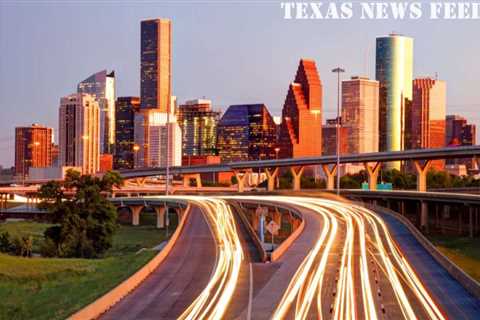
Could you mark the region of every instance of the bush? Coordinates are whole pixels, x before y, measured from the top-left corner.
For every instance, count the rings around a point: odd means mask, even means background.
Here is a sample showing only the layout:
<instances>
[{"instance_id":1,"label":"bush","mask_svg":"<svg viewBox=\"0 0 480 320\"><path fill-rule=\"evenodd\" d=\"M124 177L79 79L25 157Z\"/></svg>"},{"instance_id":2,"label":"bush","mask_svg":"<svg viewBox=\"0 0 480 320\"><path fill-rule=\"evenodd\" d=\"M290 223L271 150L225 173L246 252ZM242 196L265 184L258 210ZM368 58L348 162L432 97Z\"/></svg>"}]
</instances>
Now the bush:
<instances>
[{"instance_id":1,"label":"bush","mask_svg":"<svg viewBox=\"0 0 480 320\"><path fill-rule=\"evenodd\" d=\"M5 253L10 253L14 252L15 248L10 235L8 232L2 232L4 233L0 234L0 252Z\"/></svg>"}]
</instances>

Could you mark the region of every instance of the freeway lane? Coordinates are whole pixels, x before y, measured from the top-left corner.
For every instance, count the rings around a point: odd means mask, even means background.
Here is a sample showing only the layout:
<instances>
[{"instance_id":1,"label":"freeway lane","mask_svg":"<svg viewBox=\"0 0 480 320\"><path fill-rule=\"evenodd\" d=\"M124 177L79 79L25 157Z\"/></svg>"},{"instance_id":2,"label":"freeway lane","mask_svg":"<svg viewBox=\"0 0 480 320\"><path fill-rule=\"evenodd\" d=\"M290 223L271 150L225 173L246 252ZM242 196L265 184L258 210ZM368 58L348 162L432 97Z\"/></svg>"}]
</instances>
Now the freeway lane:
<instances>
[{"instance_id":1,"label":"freeway lane","mask_svg":"<svg viewBox=\"0 0 480 320\"><path fill-rule=\"evenodd\" d=\"M480 302L476 299L449 274L425 249L408 230L404 224L391 215L384 213L380 213L382 217L388 225L393 235L399 244L400 247L432 294L441 304L449 318L454 319L478 319L480 316Z\"/></svg>"},{"instance_id":2,"label":"freeway lane","mask_svg":"<svg viewBox=\"0 0 480 320\"><path fill-rule=\"evenodd\" d=\"M192 211L183 231L172 251L167 258L142 284L103 315L100 319L175 319L198 297L207 284L215 264L215 240L199 207L192 206Z\"/></svg>"}]
</instances>

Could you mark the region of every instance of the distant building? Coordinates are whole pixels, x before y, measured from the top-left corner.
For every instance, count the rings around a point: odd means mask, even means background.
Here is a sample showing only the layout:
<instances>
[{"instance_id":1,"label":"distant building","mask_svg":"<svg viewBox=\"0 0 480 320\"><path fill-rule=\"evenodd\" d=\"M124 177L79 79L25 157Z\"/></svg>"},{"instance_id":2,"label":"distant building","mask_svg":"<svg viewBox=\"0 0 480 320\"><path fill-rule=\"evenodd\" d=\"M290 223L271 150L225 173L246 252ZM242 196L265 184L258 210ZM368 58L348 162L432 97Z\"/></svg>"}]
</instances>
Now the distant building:
<instances>
[{"instance_id":1,"label":"distant building","mask_svg":"<svg viewBox=\"0 0 480 320\"><path fill-rule=\"evenodd\" d=\"M336 119L327 119L325 124L322 128L322 137L323 135L322 145L323 155L327 156L332 155L336 155L337 146L337 142ZM347 154L349 149L349 137L351 128L346 126L342 125L339 130L340 134L340 154L343 155Z\"/></svg>"},{"instance_id":2,"label":"distant building","mask_svg":"<svg viewBox=\"0 0 480 320\"><path fill-rule=\"evenodd\" d=\"M350 129L347 135L342 137L342 140L346 140L347 144L345 152L351 154L378 152L379 142L379 82L363 77L352 77L351 79L342 82L342 127L349 127ZM327 139L323 133L324 139Z\"/></svg>"},{"instance_id":3,"label":"distant building","mask_svg":"<svg viewBox=\"0 0 480 320\"><path fill-rule=\"evenodd\" d=\"M468 123L466 118L458 115L447 115L446 120L446 138L447 146L451 147L476 145L476 125ZM472 161L472 159L449 159L445 162L450 165L459 165L463 164L467 167L473 169L476 167L475 161Z\"/></svg>"},{"instance_id":4,"label":"distant building","mask_svg":"<svg viewBox=\"0 0 480 320\"><path fill-rule=\"evenodd\" d=\"M92 95L77 93L61 98L59 112L59 138L60 160L60 166L82 167L82 174L94 174L99 171L100 139L100 114L97 100Z\"/></svg>"},{"instance_id":5,"label":"distant building","mask_svg":"<svg viewBox=\"0 0 480 320\"><path fill-rule=\"evenodd\" d=\"M77 89L77 93L84 93L92 95L98 102L100 113L100 153L107 153L105 154L113 153L115 140L115 75L114 71L107 73L107 70L103 70L92 75L78 84Z\"/></svg>"},{"instance_id":6,"label":"distant building","mask_svg":"<svg viewBox=\"0 0 480 320\"><path fill-rule=\"evenodd\" d=\"M53 129L36 124L31 125L33 126L25 127L15 127L15 175L20 176L24 176L29 174L29 168L47 167L52 165L52 143Z\"/></svg>"},{"instance_id":7,"label":"distant building","mask_svg":"<svg viewBox=\"0 0 480 320\"><path fill-rule=\"evenodd\" d=\"M171 112L170 108L171 90L171 58L172 28L170 19L152 19L150 20L145 20L141 22L141 50L140 54L141 60L140 90L141 94L141 109L159 109L160 112Z\"/></svg>"},{"instance_id":8,"label":"distant building","mask_svg":"<svg viewBox=\"0 0 480 320\"><path fill-rule=\"evenodd\" d=\"M135 167L156 167L175 166L180 166L182 159L182 135L181 130L177 122L174 114L169 114L152 109L140 112L135 114L135 122L134 127L135 143L139 148L135 155Z\"/></svg>"},{"instance_id":9,"label":"distant building","mask_svg":"<svg viewBox=\"0 0 480 320\"><path fill-rule=\"evenodd\" d=\"M299 65L294 82L290 84L282 111L282 123L280 131L280 138L278 144L280 149L279 154L283 158L314 156L318 156L322 154L322 96L323 92L322 85L314 60L301 59Z\"/></svg>"},{"instance_id":10,"label":"distant building","mask_svg":"<svg viewBox=\"0 0 480 320\"><path fill-rule=\"evenodd\" d=\"M102 154L100 155L99 164L99 172L104 173L113 170L113 155L109 154Z\"/></svg>"},{"instance_id":11,"label":"distant building","mask_svg":"<svg viewBox=\"0 0 480 320\"><path fill-rule=\"evenodd\" d=\"M139 97L119 97L116 102L115 109L115 116L116 120L115 129L115 135L116 139L115 144L114 167L116 169L134 169L135 154L138 150L138 146L135 147L134 134L134 125L135 113L138 112L140 105L140 101Z\"/></svg>"},{"instance_id":12,"label":"distant building","mask_svg":"<svg viewBox=\"0 0 480 320\"><path fill-rule=\"evenodd\" d=\"M275 159L275 145L276 127L272 117L264 104L252 104L248 105L234 105L230 106L222 117L218 124L217 131L217 146L222 162L242 161Z\"/></svg>"},{"instance_id":13,"label":"distant building","mask_svg":"<svg viewBox=\"0 0 480 320\"><path fill-rule=\"evenodd\" d=\"M152 19L141 21L141 50L140 55L141 59L140 90L141 96L140 111L135 114L134 126L135 142L139 149L135 156L135 167L156 167L170 165L180 165L182 154L182 141L181 130L176 120L176 99L171 93L171 21L167 19Z\"/></svg>"},{"instance_id":14,"label":"distant building","mask_svg":"<svg viewBox=\"0 0 480 320\"><path fill-rule=\"evenodd\" d=\"M217 126L220 116L220 111L212 111L211 102L212 101L203 99L194 100L188 101L184 104L179 106L177 113L177 121L182 131L182 148L184 156L193 156L216 155L216 134Z\"/></svg>"},{"instance_id":15,"label":"distant building","mask_svg":"<svg viewBox=\"0 0 480 320\"><path fill-rule=\"evenodd\" d=\"M407 124L409 123L406 117L410 108L412 97L413 65L413 39L408 37L395 34L391 34L385 37L380 37L376 39L376 78L380 83L380 117L379 121L380 143L380 151L400 151L405 149L405 132L408 131ZM394 162L386 163L386 167L390 169L395 168L400 170L400 162Z\"/></svg>"},{"instance_id":16,"label":"distant building","mask_svg":"<svg viewBox=\"0 0 480 320\"><path fill-rule=\"evenodd\" d=\"M440 148L445 146L446 132L446 126L445 122L446 116L446 82L427 78L415 79L413 82L413 97L410 120L410 148L417 149ZM433 167L439 170L444 170L445 161L436 159L433 163Z\"/></svg>"}]
</instances>

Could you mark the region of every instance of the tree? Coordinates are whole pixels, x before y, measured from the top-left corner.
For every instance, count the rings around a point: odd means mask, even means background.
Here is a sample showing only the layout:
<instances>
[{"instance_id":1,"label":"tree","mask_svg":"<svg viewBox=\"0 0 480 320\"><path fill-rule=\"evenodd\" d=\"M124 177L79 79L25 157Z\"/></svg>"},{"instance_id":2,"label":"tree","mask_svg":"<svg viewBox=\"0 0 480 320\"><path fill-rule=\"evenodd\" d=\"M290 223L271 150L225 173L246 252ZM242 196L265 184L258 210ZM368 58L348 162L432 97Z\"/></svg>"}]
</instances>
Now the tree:
<instances>
[{"instance_id":1,"label":"tree","mask_svg":"<svg viewBox=\"0 0 480 320\"><path fill-rule=\"evenodd\" d=\"M44 234L45 240L42 251L54 256L65 257L72 257L93 258L102 256L112 245L113 235L115 231L117 214L114 206L104 196L111 192L114 186L119 187L122 183L122 177L116 172L108 172L101 178L88 175L81 175L76 171L68 170L63 186L57 182L49 182L40 188L39 196L42 200L41 206L48 209L50 213L49 218L55 225L47 229ZM66 194L74 194L69 199Z\"/></svg>"}]
</instances>

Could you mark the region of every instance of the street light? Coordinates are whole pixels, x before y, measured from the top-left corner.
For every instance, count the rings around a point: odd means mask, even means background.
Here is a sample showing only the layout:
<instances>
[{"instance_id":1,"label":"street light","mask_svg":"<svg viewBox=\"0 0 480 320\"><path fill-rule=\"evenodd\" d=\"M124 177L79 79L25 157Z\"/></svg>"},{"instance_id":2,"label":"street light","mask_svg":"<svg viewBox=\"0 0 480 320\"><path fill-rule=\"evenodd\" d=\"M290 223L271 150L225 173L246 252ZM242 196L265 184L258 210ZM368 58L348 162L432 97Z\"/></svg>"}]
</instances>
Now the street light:
<instances>
[{"instance_id":1,"label":"street light","mask_svg":"<svg viewBox=\"0 0 480 320\"><path fill-rule=\"evenodd\" d=\"M279 156L280 148L279 147L276 147L274 150L276 154L276 160L280 159L279 158ZM277 189L278 189L280 184L279 183L279 177L278 172L276 178Z\"/></svg>"},{"instance_id":2,"label":"street light","mask_svg":"<svg viewBox=\"0 0 480 320\"><path fill-rule=\"evenodd\" d=\"M336 138L336 146L337 144L336 151L336 158L337 171L336 169L337 179L336 183L337 191L337 195L341 194L340 193L340 125L341 127L340 118L340 75L345 72L345 70L339 67L336 68L332 70L333 73L337 73L337 105Z\"/></svg>"},{"instance_id":3,"label":"street light","mask_svg":"<svg viewBox=\"0 0 480 320\"><path fill-rule=\"evenodd\" d=\"M134 164L134 170L137 166L138 162L138 153L140 149L140 146L136 144L134 144L133 149L135 155Z\"/></svg>"}]
</instances>

